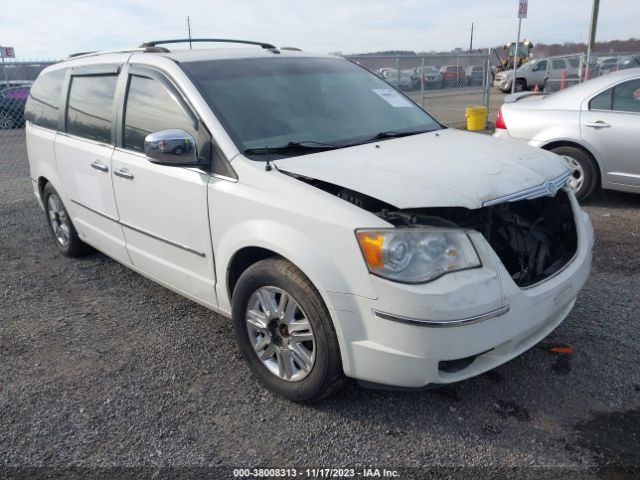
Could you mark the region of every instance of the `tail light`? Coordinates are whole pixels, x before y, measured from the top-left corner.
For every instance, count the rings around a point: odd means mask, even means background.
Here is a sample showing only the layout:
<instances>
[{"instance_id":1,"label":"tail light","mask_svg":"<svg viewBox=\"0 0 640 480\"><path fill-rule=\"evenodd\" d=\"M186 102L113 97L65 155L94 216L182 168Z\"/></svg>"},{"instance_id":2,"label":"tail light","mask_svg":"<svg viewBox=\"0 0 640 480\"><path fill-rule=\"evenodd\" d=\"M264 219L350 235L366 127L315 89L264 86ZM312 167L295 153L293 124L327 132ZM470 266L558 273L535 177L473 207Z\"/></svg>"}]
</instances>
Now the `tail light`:
<instances>
[{"instance_id":1,"label":"tail light","mask_svg":"<svg viewBox=\"0 0 640 480\"><path fill-rule=\"evenodd\" d=\"M498 129L505 129L506 131L507 127L506 124L504 120L502 110L500 110L496 119L495 128Z\"/></svg>"}]
</instances>

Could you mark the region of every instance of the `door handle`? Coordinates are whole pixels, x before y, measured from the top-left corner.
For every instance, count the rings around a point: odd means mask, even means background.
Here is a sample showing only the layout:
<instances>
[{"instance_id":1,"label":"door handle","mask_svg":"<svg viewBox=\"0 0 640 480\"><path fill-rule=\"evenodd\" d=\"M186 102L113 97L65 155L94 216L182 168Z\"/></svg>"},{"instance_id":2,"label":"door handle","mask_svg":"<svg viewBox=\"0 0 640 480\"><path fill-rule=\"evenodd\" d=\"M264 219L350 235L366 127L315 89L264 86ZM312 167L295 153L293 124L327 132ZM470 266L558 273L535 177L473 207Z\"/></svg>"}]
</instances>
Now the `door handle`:
<instances>
[{"instance_id":1,"label":"door handle","mask_svg":"<svg viewBox=\"0 0 640 480\"><path fill-rule=\"evenodd\" d=\"M96 160L90 164L92 168L93 168L102 172L108 172L108 166L103 163L99 160Z\"/></svg>"},{"instance_id":2,"label":"door handle","mask_svg":"<svg viewBox=\"0 0 640 480\"><path fill-rule=\"evenodd\" d=\"M130 173L128 169L124 168L121 168L113 171L114 175L125 179L132 180L134 177L134 175Z\"/></svg>"},{"instance_id":3,"label":"door handle","mask_svg":"<svg viewBox=\"0 0 640 480\"><path fill-rule=\"evenodd\" d=\"M596 129L605 128L609 128L612 126L611 125L603 121L597 121L595 122L590 122L585 124L586 127L594 128Z\"/></svg>"}]
</instances>

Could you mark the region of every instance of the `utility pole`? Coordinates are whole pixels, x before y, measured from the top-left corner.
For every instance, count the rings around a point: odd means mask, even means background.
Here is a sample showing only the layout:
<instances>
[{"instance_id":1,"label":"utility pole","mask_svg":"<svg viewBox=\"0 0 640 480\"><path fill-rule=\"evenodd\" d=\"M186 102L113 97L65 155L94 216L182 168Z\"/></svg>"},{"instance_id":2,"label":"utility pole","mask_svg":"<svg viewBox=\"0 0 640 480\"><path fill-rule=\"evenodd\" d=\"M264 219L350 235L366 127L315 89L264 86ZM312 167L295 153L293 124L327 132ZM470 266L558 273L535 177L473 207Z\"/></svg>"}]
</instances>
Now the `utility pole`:
<instances>
[{"instance_id":1,"label":"utility pole","mask_svg":"<svg viewBox=\"0 0 640 480\"><path fill-rule=\"evenodd\" d=\"M191 35L190 21L190 17L188 16L187 16L187 22L188 32L189 44L191 50L192 48Z\"/></svg>"},{"instance_id":2,"label":"utility pole","mask_svg":"<svg viewBox=\"0 0 640 480\"><path fill-rule=\"evenodd\" d=\"M513 64L514 64L512 84L511 93L515 93L516 83L517 66L518 52L520 42L521 30L522 18L519 18L517 38L513 57Z\"/></svg>"},{"instance_id":3,"label":"utility pole","mask_svg":"<svg viewBox=\"0 0 640 480\"><path fill-rule=\"evenodd\" d=\"M599 9L600 0L593 0L593 4L589 35L589 38L587 50L587 57L586 61L587 65L587 72L589 72L591 61L591 57L592 51L595 46L595 42L597 25Z\"/></svg>"},{"instance_id":4,"label":"utility pole","mask_svg":"<svg viewBox=\"0 0 640 480\"><path fill-rule=\"evenodd\" d=\"M472 52L473 50L473 42L474 28L474 24L472 21L471 31L470 46L469 51Z\"/></svg>"},{"instance_id":5,"label":"utility pole","mask_svg":"<svg viewBox=\"0 0 640 480\"><path fill-rule=\"evenodd\" d=\"M517 63L520 40L522 20L523 18L527 18L528 12L528 0L518 0L518 20L519 18L518 26L518 30L517 39L513 56L513 74L511 92L515 93L517 74Z\"/></svg>"}]
</instances>

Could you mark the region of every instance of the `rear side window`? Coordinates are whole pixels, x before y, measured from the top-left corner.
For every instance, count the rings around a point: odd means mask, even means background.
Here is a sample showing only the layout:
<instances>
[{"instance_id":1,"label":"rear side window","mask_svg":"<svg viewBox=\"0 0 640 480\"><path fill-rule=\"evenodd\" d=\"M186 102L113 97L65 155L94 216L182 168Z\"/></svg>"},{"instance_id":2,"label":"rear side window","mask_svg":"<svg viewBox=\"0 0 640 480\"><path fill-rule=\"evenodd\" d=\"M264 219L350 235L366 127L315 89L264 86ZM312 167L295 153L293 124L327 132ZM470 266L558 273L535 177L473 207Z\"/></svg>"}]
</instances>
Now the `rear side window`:
<instances>
[{"instance_id":1,"label":"rear side window","mask_svg":"<svg viewBox=\"0 0 640 480\"><path fill-rule=\"evenodd\" d=\"M613 89L609 89L594 97L589 103L589 110L611 110L612 95Z\"/></svg>"},{"instance_id":2,"label":"rear side window","mask_svg":"<svg viewBox=\"0 0 640 480\"><path fill-rule=\"evenodd\" d=\"M125 109L124 124L124 148L144 152L144 138L151 133L168 129L182 129L197 138L197 133L194 128L192 121L173 96L161 83L150 78L132 75L130 79Z\"/></svg>"},{"instance_id":3,"label":"rear side window","mask_svg":"<svg viewBox=\"0 0 640 480\"><path fill-rule=\"evenodd\" d=\"M553 60L552 63L552 68L555 70L561 69L565 69L566 67L566 65L564 61L562 60Z\"/></svg>"},{"instance_id":4,"label":"rear side window","mask_svg":"<svg viewBox=\"0 0 640 480\"><path fill-rule=\"evenodd\" d=\"M613 93L613 111L627 112L640 113L640 79L626 82L616 86Z\"/></svg>"},{"instance_id":5,"label":"rear side window","mask_svg":"<svg viewBox=\"0 0 640 480\"><path fill-rule=\"evenodd\" d=\"M619 112L623 112L640 113L640 80L631 80L618 85L613 88L609 89L595 97L589 102L589 110L611 110Z\"/></svg>"},{"instance_id":6,"label":"rear side window","mask_svg":"<svg viewBox=\"0 0 640 480\"><path fill-rule=\"evenodd\" d=\"M580 60L576 58L572 58L568 60L568 61L572 68L579 68L580 64Z\"/></svg>"},{"instance_id":7,"label":"rear side window","mask_svg":"<svg viewBox=\"0 0 640 480\"><path fill-rule=\"evenodd\" d=\"M31 88L25 109L25 119L30 122L36 125L47 128L54 129L58 129L58 116L60 105L60 96L66 72L66 69L43 73L39 76Z\"/></svg>"},{"instance_id":8,"label":"rear side window","mask_svg":"<svg viewBox=\"0 0 640 480\"><path fill-rule=\"evenodd\" d=\"M89 139L107 143L111 143L111 130L113 119L113 106L117 75L93 75L91 76L74 76L71 81L67 111L67 118L66 127L68 133Z\"/></svg>"}]
</instances>

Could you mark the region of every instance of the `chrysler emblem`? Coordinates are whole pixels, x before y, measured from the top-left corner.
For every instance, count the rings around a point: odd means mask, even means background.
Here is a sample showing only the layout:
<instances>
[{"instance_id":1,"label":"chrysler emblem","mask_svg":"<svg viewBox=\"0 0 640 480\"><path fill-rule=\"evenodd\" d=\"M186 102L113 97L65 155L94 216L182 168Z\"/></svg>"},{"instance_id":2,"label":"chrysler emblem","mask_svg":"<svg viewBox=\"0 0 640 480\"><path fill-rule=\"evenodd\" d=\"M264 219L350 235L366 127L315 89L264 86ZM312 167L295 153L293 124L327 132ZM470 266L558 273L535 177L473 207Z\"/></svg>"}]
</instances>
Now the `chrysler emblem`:
<instances>
[{"instance_id":1,"label":"chrysler emblem","mask_svg":"<svg viewBox=\"0 0 640 480\"><path fill-rule=\"evenodd\" d=\"M546 191L549 196L555 196L558 190L558 188L555 184L548 180L544 182L543 187Z\"/></svg>"}]
</instances>

